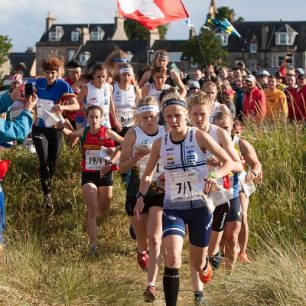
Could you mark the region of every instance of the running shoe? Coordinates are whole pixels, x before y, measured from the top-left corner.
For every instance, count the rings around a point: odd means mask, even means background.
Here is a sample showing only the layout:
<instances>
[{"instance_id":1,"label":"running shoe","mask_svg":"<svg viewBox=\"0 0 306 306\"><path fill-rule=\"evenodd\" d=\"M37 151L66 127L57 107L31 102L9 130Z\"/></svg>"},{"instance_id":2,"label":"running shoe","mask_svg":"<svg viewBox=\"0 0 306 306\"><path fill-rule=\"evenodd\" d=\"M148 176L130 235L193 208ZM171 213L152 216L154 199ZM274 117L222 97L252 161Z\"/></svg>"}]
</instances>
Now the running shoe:
<instances>
[{"instance_id":1,"label":"running shoe","mask_svg":"<svg viewBox=\"0 0 306 306\"><path fill-rule=\"evenodd\" d=\"M89 253L93 256L97 256L98 255L99 249L97 245L94 245L90 247Z\"/></svg>"},{"instance_id":2,"label":"running shoe","mask_svg":"<svg viewBox=\"0 0 306 306\"><path fill-rule=\"evenodd\" d=\"M211 265L213 270L216 270L220 268L222 258L220 252L217 253L211 257L210 256L209 261Z\"/></svg>"},{"instance_id":3,"label":"running shoe","mask_svg":"<svg viewBox=\"0 0 306 306\"><path fill-rule=\"evenodd\" d=\"M204 269L200 272L199 273L199 277L201 281L205 284L210 282L212 279L212 268L210 264L208 263L207 262L207 266L205 270Z\"/></svg>"},{"instance_id":4,"label":"running shoe","mask_svg":"<svg viewBox=\"0 0 306 306\"><path fill-rule=\"evenodd\" d=\"M151 303L155 301L155 298L156 290L155 286L147 286L147 287L143 294L144 298L144 301L147 303Z\"/></svg>"},{"instance_id":5,"label":"running shoe","mask_svg":"<svg viewBox=\"0 0 306 306\"><path fill-rule=\"evenodd\" d=\"M137 254L137 258L138 264L141 268L141 269L145 271L147 267L148 259L148 254L146 250L145 252L141 253L138 252Z\"/></svg>"},{"instance_id":6,"label":"running shoe","mask_svg":"<svg viewBox=\"0 0 306 306\"><path fill-rule=\"evenodd\" d=\"M44 200L45 209L50 210L54 211L53 210L53 207L52 200L50 192L49 194L45 195Z\"/></svg>"},{"instance_id":7,"label":"running shoe","mask_svg":"<svg viewBox=\"0 0 306 306\"><path fill-rule=\"evenodd\" d=\"M195 292L194 295L194 305L197 306L203 305L207 305L207 303L204 297L203 292Z\"/></svg>"},{"instance_id":8,"label":"running shoe","mask_svg":"<svg viewBox=\"0 0 306 306\"><path fill-rule=\"evenodd\" d=\"M238 258L241 263L251 263L251 261L249 260L247 255L246 252L241 252L238 254Z\"/></svg>"}]
</instances>

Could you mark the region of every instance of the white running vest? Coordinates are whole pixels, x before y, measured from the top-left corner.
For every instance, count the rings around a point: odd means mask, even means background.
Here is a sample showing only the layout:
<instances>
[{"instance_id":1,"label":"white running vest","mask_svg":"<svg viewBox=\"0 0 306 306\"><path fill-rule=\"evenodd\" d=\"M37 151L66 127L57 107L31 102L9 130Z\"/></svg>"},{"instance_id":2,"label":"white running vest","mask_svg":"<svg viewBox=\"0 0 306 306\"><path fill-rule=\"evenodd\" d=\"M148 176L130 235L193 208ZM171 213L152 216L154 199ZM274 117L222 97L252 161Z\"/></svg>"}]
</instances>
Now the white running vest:
<instances>
[{"instance_id":1,"label":"white running vest","mask_svg":"<svg viewBox=\"0 0 306 306\"><path fill-rule=\"evenodd\" d=\"M137 148L137 147L142 146L150 148L152 147L154 141L164 136L165 134L165 130L163 126L158 126L158 132L156 135L152 136L146 134L142 131L140 127L136 126L134 129L136 135L136 139L133 150L133 156ZM139 170L139 178L141 179L149 159L149 155L147 155L140 159L136 166ZM155 170L152 181L156 181L158 176L162 174L164 172L163 167L162 160L159 160L159 161Z\"/></svg>"},{"instance_id":2,"label":"white running vest","mask_svg":"<svg viewBox=\"0 0 306 306\"><path fill-rule=\"evenodd\" d=\"M102 125L108 128L111 128L110 119L110 103L111 85L107 83L104 84L102 88L98 88L93 85L89 82L87 85L88 92L86 98L84 102L86 108L91 105L97 105L101 107L103 111L103 118L101 122Z\"/></svg>"},{"instance_id":3,"label":"white running vest","mask_svg":"<svg viewBox=\"0 0 306 306\"><path fill-rule=\"evenodd\" d=\"M163 161L165 170L165 193L164 208L169 209L187 209L206 206L205 200L194 195L204 192L204 180L207 176L206 163L206 155L199 146L196 139L196 132L197 128L191 127L188 130L185 140L177 144L172 142L168 133L162 138L160 156ZM172 199L176 197L176 201ZM187 193L187 198L185 197ZM180 200L180 195L182 196Z\"/></svg>"},{"instance_id":4,"label":"white running vest","mask_svg":"<svg viewBox=\"0 0 306 306\"><path fill-rule=\"evenodd\" d=\"M130 85L128 90L127 91L120 89L118 82L115 82L113 86L114 86L113 96L113 100L115 107L117 120L121 123L123 127L129 127L133 125L134 124L133 120L134 112L136 108L136 99L135 86L131 85Z\"/></svg>"},{"instance_id":5,"label":"white running vest","mask_svg":"<svg viewBox=\"0 0 306 306\"><path fill-rule=\"evenodd\" d=\"M167 84L166 83L163 90L157 90L155 87L154 83L150 83L152 84L149 84L149 89L148 96L152 96L153 97L159 102L160 102L160 95L164 89L165 90L166 90L170 88L171 86Z\"/></svg>"}]
</instances>

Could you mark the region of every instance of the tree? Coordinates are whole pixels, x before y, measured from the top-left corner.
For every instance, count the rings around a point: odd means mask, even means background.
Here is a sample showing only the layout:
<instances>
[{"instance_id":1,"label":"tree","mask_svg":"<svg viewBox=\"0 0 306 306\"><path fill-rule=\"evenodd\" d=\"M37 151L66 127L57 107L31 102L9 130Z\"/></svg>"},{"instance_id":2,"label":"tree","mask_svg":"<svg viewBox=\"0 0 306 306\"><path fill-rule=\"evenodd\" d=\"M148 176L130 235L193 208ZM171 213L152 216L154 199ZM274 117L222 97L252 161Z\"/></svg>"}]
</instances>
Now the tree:
<instances>
[{"instance_id":1,"label":"tree","mask_svg":"<svg viewBox=\"0 0 306 306\"><path fill-rule=\"evenodd\" d=\"M8 36L6 36L0 35L0 65L2 65L7 59L8 54L11 47L12 47L11 40Z\"/></svg>"},{"instance_id":2,"label":"tree","mask_svg":"<svg viewBox=\"0 0 306 306\"><path fill-rule=\"evenodd\" d=\"M139 23L133 20L129 19L126 19L124 23L124 27L127 35L129 39L138 40L146 40L148 36L149 32L149 30L147 29ZM166 25L163 25L158 27L159 34L161 39L165 39L166 35L168 29Z\"/></svg>"},{"instance_id":3,"label":"tree","mask_svg":"<svg viewBox=\"0 0 306 306\"><path fill-rule=\"evenodd\" d=\"M216 19L227 19L231 22L235 20L235 13L234 9L232 9L226 6L222 6L217 9Z\"/></svg>"},{"instance_id":4,"label":"tree","mask_svg":"<svg viewBox=\"0 0 306 306\"><path fill-rule=\"evenodd\" d=\"M191 38L191 39L183 44L182 49L183 53L183 57L187 57L190 60L192 60L197 63L202 67L204 67L208 64L220 64L226 56L227 52L222 48L220 40L216 37L214 32L206 29L203 29L200 34L196 37ZM200 42L204 55L202 55L199 45Z\"/></svg>"}]
</instances>

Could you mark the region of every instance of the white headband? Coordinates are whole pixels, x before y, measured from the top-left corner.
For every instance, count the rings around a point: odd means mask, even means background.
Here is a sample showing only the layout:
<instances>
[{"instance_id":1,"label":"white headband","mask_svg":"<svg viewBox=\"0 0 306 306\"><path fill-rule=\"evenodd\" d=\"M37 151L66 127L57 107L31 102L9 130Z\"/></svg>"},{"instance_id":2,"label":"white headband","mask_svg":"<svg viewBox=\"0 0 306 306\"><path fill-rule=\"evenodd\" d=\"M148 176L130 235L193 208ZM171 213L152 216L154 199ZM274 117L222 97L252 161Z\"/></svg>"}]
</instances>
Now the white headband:
<instances>
[{"instance_id":1,"label":"white headband","mask_svg":"<svg viewBox=\"0 0 306 306\"><path fill-rule=\"evenodd\" d=\"M121 68L119 71L120 74L127 73L131 74L132 76L133 72L133 69L129 68Z\"/></svg>"},{"instance_id":2,"label":"white headband","mask_svg":"<svg viewBox=\"0 0 306 306\"><path fill-rule=\"evenodd\" d=\"M146 112L159 112L159 106L157 105L145 105L143 106L142 106L137 109L137 113L140 114Z\"/></svg>"}]
</instances>

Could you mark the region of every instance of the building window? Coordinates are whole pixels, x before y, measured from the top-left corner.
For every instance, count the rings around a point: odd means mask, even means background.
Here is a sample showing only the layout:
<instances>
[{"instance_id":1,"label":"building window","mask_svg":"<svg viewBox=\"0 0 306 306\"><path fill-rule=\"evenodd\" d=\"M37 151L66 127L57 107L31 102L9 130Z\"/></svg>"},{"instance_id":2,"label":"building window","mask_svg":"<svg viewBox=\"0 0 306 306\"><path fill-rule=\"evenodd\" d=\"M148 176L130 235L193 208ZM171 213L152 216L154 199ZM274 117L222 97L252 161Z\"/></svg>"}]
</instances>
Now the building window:
<instances>
[{"instance_id":1,"label":"building window","mask_svg":"<svg viewBox=\"0 0 306 306\"><path fill-rule=\"evenodd\" d=\"M221 45L224 46L228 46L228 35L224 33L216 33L216 37L221 41Z\"/></svg>"},{"instance_id":2,"label":"building window","mask_svg":"<svg viewBox=\"0 0 306 306\"><path fill-rule=\"evenodd\" d=\"M68 56L67 57L68 61L72 60L76 52L74 49L68 49Z\"/></svg>"},{"instance_id":3,"label":"building window","mask_svg":"<svg viewBox=\"0 0 306 306\"><path fill-rule=\"evenodd\" d=\"M292 34L286 33L276 33L276 45L293 45L295 38L296 34L290 33Z\"/></svg>"},{"instance_id":4,"label":"building window","mask_svg":"<svg viewBox=\"0 0 306 306\"><path fill-rule=\"evenodd\" d=\"M102 40L103 40L104 34L105 34L104 30L99 27L98 27L93 31L91 33L91 40L97 41Z\"/></svg>"},{"instance_id":5,"label":"building window","mask_svg":"<svg viewBox=\"0 0 306 306\"><path fill-rule=\"evenodd\" d=\"M280 67L286 57L286 54L277 54L272 56L272 67ZM289 62L287 62L287 66L289 67L293 67L294 65L294 57L293 55L288 58L288 55L287 57L289 60Z\"/></svg>"},{"instance_id":6,"label":"building window","mask_svg":"<svg viewBox=\"0 0 306 306\"><path fill-rule=\"evenodd\" d=\"M71 41L76 42L80 41L79 40L80 35L79 31L72 31L71 34Z\"/></svg>"},{"instance_id":7,"label":"building window","mask_svg":"<svg viewBox=\"0 0 306 306\"><path fill-rule=\"evenodd\" d=\"M80 62L82 66L85 66L88 61L89 60L91 55L90 52L87 51L80 54Z\"/></svg>"},{"instance_id":8,"label":"building window","mask_svg":"<svg viewBox=\"0 0 306 306\"><path fill-rule=\"evenodd\" d=\"M257 44L255 43L251 43L250 46L250 53L257 53Z\"/></svg>"},{"instance_id":9,"label":"building window","mask_svg":"<svg viewBox=\"0 0 306 306\"><path fill-rule=\"evenodd\" d=\"M49 33L49 41L60 41L64 33L63 28L60 26L56 26L54 30L50 32Z\"/></svg>"}]
</instances>

